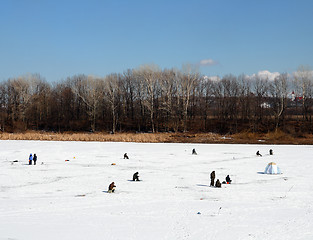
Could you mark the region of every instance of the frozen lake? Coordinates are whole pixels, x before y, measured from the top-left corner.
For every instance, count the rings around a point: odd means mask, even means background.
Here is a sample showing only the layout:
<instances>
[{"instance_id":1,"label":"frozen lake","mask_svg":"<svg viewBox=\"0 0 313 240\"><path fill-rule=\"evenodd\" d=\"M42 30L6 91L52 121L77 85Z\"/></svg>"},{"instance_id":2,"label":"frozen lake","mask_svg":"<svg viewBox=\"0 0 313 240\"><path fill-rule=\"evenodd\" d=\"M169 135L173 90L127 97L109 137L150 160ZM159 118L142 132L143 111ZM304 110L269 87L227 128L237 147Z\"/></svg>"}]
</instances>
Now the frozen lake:
<instances>
[{"instance_id":1,"label":"frozen lake","mask_svg":"<svg viewBox=\"0 0 313 240\"><path fill-rule=\"evenodd\" d=\"M230 239L234 240L238 239L313 239L313 189L311 181L313 169L312 155L313 146L261 145L169 144L116 143L104 142L59 142L37 141L0 141L0 240L61 239L75 240L126 239ZM222 182L228 173L233 180L233 184L223 184L221 188L210 188L210 173L214 170ZM261 174L269 162L276 162L283 173L279 175ZM28 166L28 157L30 153L36 153L38 157L37 165ZM113 180L117 186L115 193L110 194L106 192L109 185ZM132 182L132 174L139 171L141 182ZM263 156L258 158L255 153L258 149ZM199 155L190 154L194 147ZM274 155L268 155L269 149L273 149ZM129 159L123 159L124 152L128 154Z\"/></svg>"}]
</instances>

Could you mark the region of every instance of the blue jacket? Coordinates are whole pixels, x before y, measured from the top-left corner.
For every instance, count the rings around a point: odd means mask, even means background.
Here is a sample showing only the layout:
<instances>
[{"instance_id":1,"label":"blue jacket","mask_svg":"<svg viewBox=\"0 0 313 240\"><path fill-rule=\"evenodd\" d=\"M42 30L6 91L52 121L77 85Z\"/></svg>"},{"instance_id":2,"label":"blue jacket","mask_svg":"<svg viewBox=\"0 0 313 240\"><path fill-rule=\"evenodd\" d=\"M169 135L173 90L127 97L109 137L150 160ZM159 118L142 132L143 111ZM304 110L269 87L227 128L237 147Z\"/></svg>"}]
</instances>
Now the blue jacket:
<instances>
[{"instance_id":1,"label":"blue jacket","mask_svg":"<svg viewBox=\"0 0 313 240\"><path fill-rule=\"evenodd\" d=\"M31 154L29 157L29 160L33 160L33 156Z\"/></svg>"}]
</instances>

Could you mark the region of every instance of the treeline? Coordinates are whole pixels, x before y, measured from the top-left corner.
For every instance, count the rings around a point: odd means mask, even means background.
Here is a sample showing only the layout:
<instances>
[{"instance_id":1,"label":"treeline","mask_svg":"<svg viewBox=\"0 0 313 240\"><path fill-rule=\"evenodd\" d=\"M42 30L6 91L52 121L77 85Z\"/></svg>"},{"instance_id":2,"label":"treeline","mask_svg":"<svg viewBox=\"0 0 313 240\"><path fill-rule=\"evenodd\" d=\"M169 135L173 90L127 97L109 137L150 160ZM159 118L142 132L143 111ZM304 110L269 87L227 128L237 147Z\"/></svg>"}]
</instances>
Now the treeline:
<instances>
[{"instance_id":1,"label":"treeline","mask_svg":"<svg viewBox=\"0 0 313 240\"><path fill-rule=\"evenodd\" d=\"M243 131L260 132L266 132L278 129L291 133L312 133L312 119L313 81L310 71L300 70L292 77L287 74L281 74L272 81L256 77L226 75L221 80L214 80L202 76L187 66L182 70L167 69L161 70L151 66L144 66L138 69L128 70L121 74L111 74L102 78L82 75L73 76L56 83L48 83L39 75L34 75L9 79L0 83L0 105L1 109L0 122L1 131L12 132L31 130L58 131L109 131L113 133L119 131L160 132L171 131L175 132L184 131L228 133L234 133Z\"/></svg>"}]
</instances>

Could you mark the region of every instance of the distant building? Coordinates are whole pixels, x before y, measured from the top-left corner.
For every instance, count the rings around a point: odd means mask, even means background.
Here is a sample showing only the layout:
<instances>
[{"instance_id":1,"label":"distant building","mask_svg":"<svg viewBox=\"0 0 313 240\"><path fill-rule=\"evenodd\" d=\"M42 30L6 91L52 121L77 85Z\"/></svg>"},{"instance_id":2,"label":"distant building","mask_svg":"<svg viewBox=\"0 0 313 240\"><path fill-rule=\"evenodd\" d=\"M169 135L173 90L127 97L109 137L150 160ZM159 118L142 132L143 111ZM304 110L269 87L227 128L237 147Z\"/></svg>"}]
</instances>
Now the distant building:
<instances>
[{"instance_id":1,"label":"distant building","mask_svg":"<svg viewBox=\"0 0 313 240\"><path fill-rule=\"evenodd\" d=\"M271 105L269 103L265 102L260 105L262 108L267 108L265 109L271 108Z\"/></svg>"}]
</instances>

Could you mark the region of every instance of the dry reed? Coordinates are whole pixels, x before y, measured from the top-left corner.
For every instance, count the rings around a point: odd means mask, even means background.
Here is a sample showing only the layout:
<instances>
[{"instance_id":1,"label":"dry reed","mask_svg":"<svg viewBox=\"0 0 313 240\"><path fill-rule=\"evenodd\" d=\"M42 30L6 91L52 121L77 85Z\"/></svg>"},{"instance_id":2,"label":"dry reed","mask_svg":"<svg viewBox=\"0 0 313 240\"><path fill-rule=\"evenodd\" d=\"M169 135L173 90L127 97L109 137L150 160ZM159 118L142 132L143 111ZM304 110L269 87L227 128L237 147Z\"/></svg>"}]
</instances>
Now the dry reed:
<instances>
[{"instance_id":1,"label":"dry reed","mask_svg":"<svg viewBox=\"0 0 313 240\"><path fill-rule=\"evenodd\" d=\"M0 133L0 140L30 140L53 141L87 141L110 142L127 142L150 143L158 143L162 142L167 143L238 143L265 144L313 144L313 135L306 135L305 137L297 138L283 132L277 131L265 134L260 134L248 132L244 132L227 136L211 133L194 133L196 134L188 133L118 133L114 134L104 133L63 133L41 132L31 131L33 132L17 133Z\"/></svg>"},{"instance_id":2,"label":"dry reed","mask_svg":"<svg viewBox=\"0 0 313 240\"><path fill-rule=\"evenodd\" d=\"M107 141L114 142L154 142L152 143L161 142L170 142L170 133L157 133L153 134L147 133L138 133L140 134L132 133L119 133L115 134L99 133L52 133L30 132L24 133L4 133L0 134L0 140L30 140L53 141L96 141L103 142Z\"/></svg>"}]
</instances>

